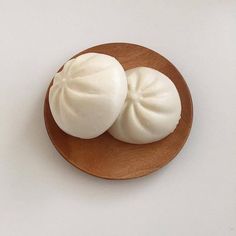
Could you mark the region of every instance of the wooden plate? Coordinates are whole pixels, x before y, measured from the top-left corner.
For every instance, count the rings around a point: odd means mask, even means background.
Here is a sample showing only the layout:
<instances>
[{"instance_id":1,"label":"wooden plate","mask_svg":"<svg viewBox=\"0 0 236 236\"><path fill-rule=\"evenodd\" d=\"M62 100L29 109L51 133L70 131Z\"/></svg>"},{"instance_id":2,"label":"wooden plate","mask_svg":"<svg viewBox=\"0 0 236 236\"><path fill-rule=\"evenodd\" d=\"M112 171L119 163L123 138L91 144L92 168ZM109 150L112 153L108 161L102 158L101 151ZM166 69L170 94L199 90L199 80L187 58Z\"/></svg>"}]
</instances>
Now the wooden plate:
<instances>
[{"instance_id":1,"label":"wooden plate","mask_svg":"<svg viewBox=\"0 0 236 236\"><path fill-rule=\"evenodd\" d=\"M159 54L147 48L137 45L125 43L110 43L96 46L88 49L74 56L75 57L81 54L92 52L102 53L110 55L118 59L123 66L125 70L140 66L150 67L160 71L169 77L174 83L177 88L180 95L182 106L182 110L181 119L175 131L163 140L154 143L141 145L128 144L117 140L107 133L107 132L97 138L88 140L76 138L66 134L57 126L50 111L48 99L48 90L46 95L44 107L44 117L47 131L50 138L55 147L64 158L79 169L95 176L110 179L128 179L146 175L160 168L165 165L175 157L182 148L187 139L191 128L193 116L193 112L191 96L188 88L182 76L175 67L169 61Z\"/></svg>"}]
</instances>

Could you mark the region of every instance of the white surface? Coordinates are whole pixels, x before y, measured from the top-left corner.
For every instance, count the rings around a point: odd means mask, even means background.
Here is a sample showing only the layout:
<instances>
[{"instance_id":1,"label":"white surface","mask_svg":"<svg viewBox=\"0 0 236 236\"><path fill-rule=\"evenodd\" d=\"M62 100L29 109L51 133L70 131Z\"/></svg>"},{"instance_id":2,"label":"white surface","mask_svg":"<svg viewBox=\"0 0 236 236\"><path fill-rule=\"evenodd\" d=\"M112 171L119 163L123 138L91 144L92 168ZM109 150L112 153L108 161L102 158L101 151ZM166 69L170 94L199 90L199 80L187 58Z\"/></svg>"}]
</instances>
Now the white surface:
<instances>
[{"instance_id":1,"label":"white surface","mask_svg":"<svg viewBox=\"0 0 236 236\"><path fill-rule=\"evenodd\" d=\"M1 80L0 91L0 184L1 188L0 201L0 235L7 236L79 236L132 236L176 236L232 236L236 234L236 65L236 2L232 0L161 1L155 0L135 1L102 0L66 1L22 1L0 0L0 27L1 31L0 50ZM179 156L162 170L143 178L127 181L107 181L90 176L77 170L61 158L50 142L44 127L43 114L43 102L46 90L51 79L59 67L71 56L84 49L102 42L124 41L137 43L156 50L173 62L183 75L191 89L194 105L194 122L190 138Z\"/></svg>"},{"instance_id":2,"label":"white surface","mask_svg":"<svg viewBox=\"0 0 236 236\"><path fill-rule=\"evenodd\" d=\"M49 92L49 102L53 117L60 128L65 132L73 136L87 139L94 138L100 135L110 128L118 116L126 98L127 94L127 81L125 72L121 64L113 57L98 53L86 53L66 62L62 70L56 74L53 80L53 84Z\"/></svg>"},{"instance_id":3,"label":"white surface","mask_svg":"<svg viewBox=\"0 0 236 236\"><path fill-rule=\"evenodd\" d=\"M124 105L118 117L115 122L109 130L111 135L119 140L130 143L139 144L151 143L162 139L174 131L179 121L181 112L181 101L177 90L174 84L167 76L156 70L146 67L137 67L126 71L128 86L128 94Z\"/></svg>"}]
</instances>

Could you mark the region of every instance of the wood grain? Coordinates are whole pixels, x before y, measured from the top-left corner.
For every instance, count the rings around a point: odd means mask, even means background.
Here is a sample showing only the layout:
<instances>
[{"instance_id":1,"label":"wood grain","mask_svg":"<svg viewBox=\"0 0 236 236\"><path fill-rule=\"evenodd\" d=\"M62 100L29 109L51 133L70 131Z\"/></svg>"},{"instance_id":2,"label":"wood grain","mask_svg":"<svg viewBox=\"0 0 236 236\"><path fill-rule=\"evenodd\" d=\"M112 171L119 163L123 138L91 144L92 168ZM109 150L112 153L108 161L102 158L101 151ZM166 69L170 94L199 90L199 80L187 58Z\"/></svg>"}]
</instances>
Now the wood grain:
<instances>
[{"instance_id":1,"label":"wood grain","mask_svg":"<svg viewBox=\"0 0 236 236\"><path fill-rule=\"evenodd\" d=\"M78 168L92 175L108 179L128 179L146 175L156 170L165 165L175 157L182 148L188 137L191 128L193 116L193 112L191 96L188 88L182 76L175 67L169 61L159 54L147 48L138 45L125 43L111 43L96 46L88 49L78 54L73 57L89 52L94 52L108 54L118 59L123 66L125 70L140 66L150 67L160 71L169 77L174 83L177 88L181 98L182 110L181 119L175 131L163 140L151 144L137 145L125 143L115 139L107 132L97 138L88 140L76 138L66 134L57 126L50 111L48 99L48 90L45 98L44 111L44 116L46 128L49 136L56 149L65 159Z\"/></svg>"}]
</instances>

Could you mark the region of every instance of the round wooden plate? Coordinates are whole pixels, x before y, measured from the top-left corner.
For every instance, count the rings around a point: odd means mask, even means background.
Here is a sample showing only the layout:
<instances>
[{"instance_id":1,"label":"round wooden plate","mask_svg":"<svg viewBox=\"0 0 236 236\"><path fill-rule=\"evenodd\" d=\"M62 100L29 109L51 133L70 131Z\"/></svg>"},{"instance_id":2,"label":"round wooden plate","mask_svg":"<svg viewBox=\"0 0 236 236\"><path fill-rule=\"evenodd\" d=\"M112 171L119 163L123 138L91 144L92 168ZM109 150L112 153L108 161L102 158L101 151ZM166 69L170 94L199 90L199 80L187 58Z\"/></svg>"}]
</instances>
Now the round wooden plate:
<instances>
[{"instance_id":1,"label":"round wooden plate","mask_svg":"<svg viewBox=\"0 0 236 236\"><path fill-rule=\"evenodd\" d=\"M182 148L188 137L191 128L193 116L193 112L191 96L188 88L182 76L175 67L165 58L156 52L144 47L137 45L125 43L110 43L96 46L88 49L74 56L75 57L81 54L92 52L107 54L117 58L125 70L141 66L150 67L160 71L169 77L174 83L177 88L181 98L182 108L181 119L175 131L163 140L149 144L139 145L130 144L119 141L115 139L107 132L96 138L87 140L73 137L65 133L58 127L53 118L49 106L48 96L49 88L46 95L44 107L44 117L47 131L50 138L55 147L64 158L79 169L95 176L110 179L128 179L146 175L160 168L165 165L175 157Z\"/></svg>"}]
</instances>

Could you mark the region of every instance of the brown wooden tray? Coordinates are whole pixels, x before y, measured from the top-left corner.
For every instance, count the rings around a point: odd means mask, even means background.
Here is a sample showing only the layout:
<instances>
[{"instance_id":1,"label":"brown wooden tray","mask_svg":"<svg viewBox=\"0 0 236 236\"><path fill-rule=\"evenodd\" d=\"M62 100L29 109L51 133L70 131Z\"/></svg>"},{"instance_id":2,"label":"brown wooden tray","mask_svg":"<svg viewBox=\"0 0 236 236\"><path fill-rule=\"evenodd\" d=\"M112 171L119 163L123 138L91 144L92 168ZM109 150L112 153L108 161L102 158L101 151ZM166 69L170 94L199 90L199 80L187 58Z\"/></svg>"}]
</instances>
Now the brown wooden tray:
<instances>
[{"instance_id":1,"label":"brown wooden tray","mask_svg":"<svg viewBox=\"0 0 236 236\"><path fill-rule=\"evenodd\" d=\"M150 67L160 71L169 77L174 83L177 88L181 98L182 108L181 119L175 131L163 140L151 144L137 145L125 143L115 139L107 132L96 138L88 140L73 137L63 132L56 124L53 118L49 107L48 96L48 90L45 98L44 111L44 116L46 128L49 136L56 149L66 160L78 168L92 175L108 179L128 179L146 175L160 168L165 165L175 157L182 148L188 137L192 125L193 113L192 101L189 89L182 76L175 67L165 58L156 52L144 47L138 45L126 43L110 43L96 46L88 49L74 56L75 57L81 54L92 52L102 53L110 55L118 59L123 66L125 70L140 66Z\"/></svg>"}]
</instances>

